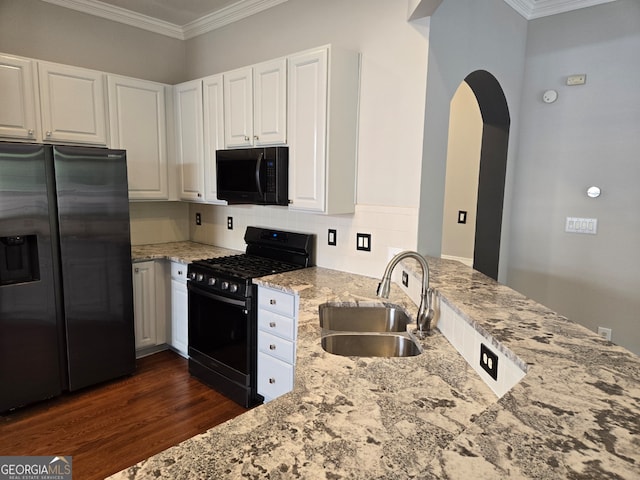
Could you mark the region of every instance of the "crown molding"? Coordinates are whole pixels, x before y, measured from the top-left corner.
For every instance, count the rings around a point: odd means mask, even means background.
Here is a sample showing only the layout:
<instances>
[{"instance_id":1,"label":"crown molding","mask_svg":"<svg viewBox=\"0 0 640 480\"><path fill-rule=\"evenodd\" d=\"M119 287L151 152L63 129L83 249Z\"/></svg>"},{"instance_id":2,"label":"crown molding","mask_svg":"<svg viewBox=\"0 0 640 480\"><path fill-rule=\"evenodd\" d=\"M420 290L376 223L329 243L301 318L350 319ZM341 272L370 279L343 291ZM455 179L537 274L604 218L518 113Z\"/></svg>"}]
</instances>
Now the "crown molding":
<instances>
[{"instance_id":1,"label":"crown molding","mask_svg":"<svg viewBox=\"0 0 640 480\"><path fill-rule=\"evenodd\" d=\"M128 25L181 40L185 40L216 29L270 8L288 0L241 0L227 7L182 26L174 24L118 7L107 4L97 0L43 0L43 1L60 6Z\"/></svg>"},{"instance_id":2,"label":"crown molding","mask_svg":"<svg viewBox=\"0 0 640 480\"><path fill-rule=\"evenodd\" d=\"M530 20L534 19L566 12L587 7L611 2L616 0L503 0L524 17L525 19Z\"/></svg>"},{"instance_id":3,"label":"crown molding","mask_svg":"<svg viewBox=\"0 0 640 480\"><path fill-rule=\"evenodd\" d=\"M189 39L202 34L222 27L285 2L289 0L242 0L236 3L198 19L183 26L183 31L184 39Z\"/></svg>"}]
</instances>

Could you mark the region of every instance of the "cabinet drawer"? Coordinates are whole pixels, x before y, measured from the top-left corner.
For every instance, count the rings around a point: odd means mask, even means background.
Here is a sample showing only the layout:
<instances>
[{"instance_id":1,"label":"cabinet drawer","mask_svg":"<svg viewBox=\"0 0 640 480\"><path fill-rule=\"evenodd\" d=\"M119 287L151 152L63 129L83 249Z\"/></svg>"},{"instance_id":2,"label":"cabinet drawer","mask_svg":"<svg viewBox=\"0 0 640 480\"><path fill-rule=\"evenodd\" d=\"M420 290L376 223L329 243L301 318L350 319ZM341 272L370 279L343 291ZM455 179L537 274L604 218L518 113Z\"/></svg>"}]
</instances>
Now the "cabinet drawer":
<instances>
[{"instance_id":1,"label":"cabinet drawer","mask_svg":"<svg viewBox=\"0 0 640 480\"><path fill-rule=\"evenodd\" d=\"M290 364L295 364L295 353L294 342L275 336L261 330L258 331L258 348L260 352L270 355Z\"/></svg>"},{"instance_id":2,"label":"cabinet drawer","mask_svg":"<svg viewBox=\"0 0 640 480\"><path fill-rule=\"evenodd\" d=\"M258 311L258 328L264 331L291 341L295 341L296 335L294 319L280 315L276 313L261 309Z\"/></svg>"},{"instance_id":3,"label":"cabinet drawer","mask_svg":"<svg viewBox=\"0 0 640 480\"><path fill-rule=\"evenodd\" d=\"M295 296L291 294L266 288L260 288L258 294L258 301L259 307L287 316L294 317L295 315Z\"/></svg>"},{"instance_id":4,"label":"cabinet drawer","mask_svg":"<svg viewBox=\"0 0 640 480\"><path fill-rule=\"evenodd\" d=\"M187 278L187 265L183 264L179 262L171 262L171 277L176 280L186 282Z\"/></svg>"},{"instance_id":5,"label":"cabinet drawer","mask_svg":"<svg viewBox=\"0 0 640 480\"><path fill-rule=\"evenodd\" d=\"M257 387L260 394L268 398L275 398L293 389L293 366L263 353L258 352L258 376Z\"/></svg>"}]
</instances>

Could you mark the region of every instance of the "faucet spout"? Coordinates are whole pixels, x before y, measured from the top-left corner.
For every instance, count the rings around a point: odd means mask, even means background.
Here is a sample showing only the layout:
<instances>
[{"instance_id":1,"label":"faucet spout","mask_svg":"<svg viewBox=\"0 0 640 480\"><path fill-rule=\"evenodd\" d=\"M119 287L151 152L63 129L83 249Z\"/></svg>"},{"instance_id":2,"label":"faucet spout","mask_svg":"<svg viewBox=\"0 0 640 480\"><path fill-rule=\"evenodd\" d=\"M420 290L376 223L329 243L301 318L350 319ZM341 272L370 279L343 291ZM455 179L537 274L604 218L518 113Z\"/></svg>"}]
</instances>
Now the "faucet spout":
<instances>
[{"instance_id":1,"label":"faucet spout","mask_svg":"<svg viewBox=\"0 0 640 480\"><path fill-rule=\"evenodd\" d=\"M417 326L421 336L426 332L430 331L433 327L431 324L434 314L431 303L431 296L432 292L429 286L429 268L426 259L418 253L414 251L404 251L395 255L389 262L385 270L377 289L377 296L381 298L388 298L390 293L391 275L397 264L404 259L409 258L414 258L421 265L422 273L421 300L417 315Z\"/></svg>"}]
</instances>

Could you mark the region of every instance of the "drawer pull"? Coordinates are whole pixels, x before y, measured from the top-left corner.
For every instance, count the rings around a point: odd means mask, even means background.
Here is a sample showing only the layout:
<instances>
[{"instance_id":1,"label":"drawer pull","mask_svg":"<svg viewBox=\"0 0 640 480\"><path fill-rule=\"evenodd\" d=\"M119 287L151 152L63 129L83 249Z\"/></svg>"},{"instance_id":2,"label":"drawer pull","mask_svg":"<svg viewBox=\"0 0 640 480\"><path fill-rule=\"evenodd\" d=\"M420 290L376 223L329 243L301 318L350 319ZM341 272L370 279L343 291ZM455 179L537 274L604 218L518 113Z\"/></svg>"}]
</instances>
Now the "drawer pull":
<instances>
[{"instance_id":1,"label":"drawer pull","mask_svg":"<svg viewBox=\"0 0 640 480\"><path fill-rule=\"evenodd\" d=\"M276 323L274 322L270 322L269 325L269 327L274 328L276 327Z\"/></svg>"},{"instance_id":2,"label":"drawer pull","mask_svg":"<svg viewBox=\"0 0 640 480\"><path fill-rule=\"evenodd\" d=\"M269 382L270 384L274 384L276 382L275 378L269 378Z\"/></svg>"},{"instance_id":3,"label":"drawer pull","mask_svg":"<svg viewBox=\"0 0 640 480\"><path fill-rule=\"evenodd\" d=\"M274 344L270 344L269 348L270 350L274 350L276 349L276 345Z\"/></svg>"},{"instance_id":4,"label":"drawer pull","mask_svg":"<svg viewBox=\"0 0 640 480\"><path fill-rule=\"evenodd\" d=\"M276 305L276 299L270 299L269 303L272 305Z\"/></svg>"}]
</instances>

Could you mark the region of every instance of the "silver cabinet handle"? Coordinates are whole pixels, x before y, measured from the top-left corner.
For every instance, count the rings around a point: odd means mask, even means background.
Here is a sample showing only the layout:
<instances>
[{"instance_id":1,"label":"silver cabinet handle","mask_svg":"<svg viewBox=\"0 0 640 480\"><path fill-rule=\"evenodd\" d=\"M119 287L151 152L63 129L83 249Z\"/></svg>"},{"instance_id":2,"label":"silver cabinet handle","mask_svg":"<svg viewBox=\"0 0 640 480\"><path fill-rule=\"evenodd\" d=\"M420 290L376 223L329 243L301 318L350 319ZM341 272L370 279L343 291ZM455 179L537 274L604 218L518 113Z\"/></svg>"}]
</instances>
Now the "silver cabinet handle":
<instances>
[{"instance_id":1,"label":"silver cabinet handle","mask_svg":"<svg viewBox=\"0 0 640 480\"><path fill-rule=\"evenodd\" d=\"M254 138L255 140L259 140L259 136L257 135L255 135Z\"/></svg>"},{"instance_id":2,"label":"silver cabinet handle","mask_svg":"<svg viewBox=\"0 0 640 480\"><path fill-rule=\"evenodd\" d=\"M269 348L271 349L269 350L276 350L276 345L274 344L270 344Z\"/></svg>"},{"instance_id":3,"label":"silver cabinet handle","mask_svg":"<svg viewBox=\"0 0 640 480\"><path fill-rule=\"evenodd\" d=\"M276 327L276 323L274 322L270 322L269 325L271 328L275 328Z\"/></svg>"},{"instance_id":4,"label":"silver cabinet handle","mask_svg":"<svg viewBox=\"0 0 640 480\"><path fill-rule=\"evenodd\" d=\"M178 271L178 275L180 276L184 274L183 273L182 271Z\"/></svg>"},{"instance_id":5,"label":"silver cabinet handle","mask_svg":"<svg viewBox=\"0 0 640 480\"><path fill-rule=\"evenodd\" d=\"M134 270L135 273L139 273L139 268L136 267Z\"/></svg>"},{"instance_id":6,"label":"silver cabinet handle","mask_svg":"<svg viewBox=\"0 0 640 480\"><path fill-rule=\"evenodd\" d=\"M272 305L276 305L276 299L271 299L270 298L269 303Z\"/></svg>"},{"instance_id":7,"label":"silver cabinet handle","mask_svg":"<svg viewBox=\"0 0 640 480\"><path fill-rule=\"evenodd\" d=\"M202 194L201 193L197 193L197 197L200 197L198 198L202 197Z\"/></svg>"},{"instance_id":8,"label":"silver cabinet handle","mask_svg":"<svg viewBox=\"0 0 640 480\"><path fill-rule=\"evenodd\" d=\"M249 141L250 140L249 136L247 136L245 135L244 139L245 141Z\"/></svg>"},{"instance_id":9,"label":"silver cabinet handle","mask_svg":"<svg viewBox=\"0 0 640 480\"><path fill-rule=\"evenodd\" d=\"M270 384L274 384L276 382L275 378L269 378L269 382Z\"/></svg>"},{"instance_id":10,"label":"silver cabinet handle","mask_svg":"<svg viewBox=\"0 0 640 480\"><path fill-rule=\"evenodd\" d=\"M47 131L46 134L47 137L51 137L52 133L51 131Z\"/></svg>"},{"instance_id":11,"label":"silver cabinet handle","mask_svg":"<svg viewBox=\"0 0 640 480\"><path fill-rule=\"evenodd\" d=\"M33 136L34 132L34 130L33 129L29 129L28 131L28 135L31 136Z\"/></svg>"}]
</instances>

